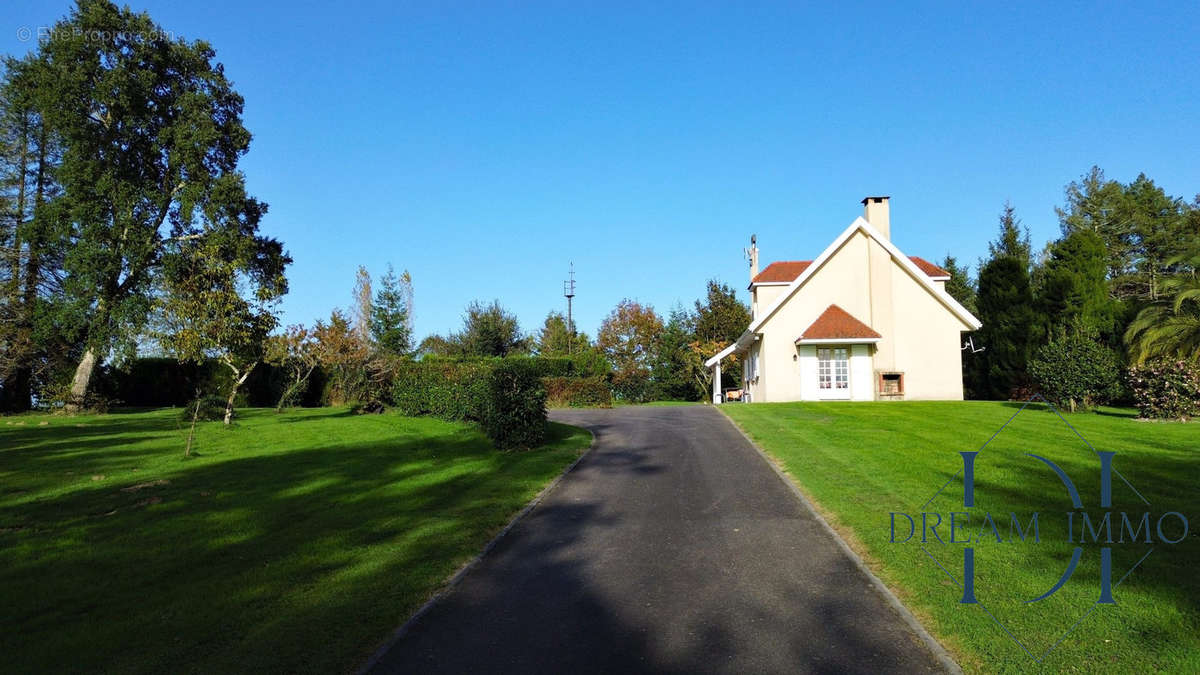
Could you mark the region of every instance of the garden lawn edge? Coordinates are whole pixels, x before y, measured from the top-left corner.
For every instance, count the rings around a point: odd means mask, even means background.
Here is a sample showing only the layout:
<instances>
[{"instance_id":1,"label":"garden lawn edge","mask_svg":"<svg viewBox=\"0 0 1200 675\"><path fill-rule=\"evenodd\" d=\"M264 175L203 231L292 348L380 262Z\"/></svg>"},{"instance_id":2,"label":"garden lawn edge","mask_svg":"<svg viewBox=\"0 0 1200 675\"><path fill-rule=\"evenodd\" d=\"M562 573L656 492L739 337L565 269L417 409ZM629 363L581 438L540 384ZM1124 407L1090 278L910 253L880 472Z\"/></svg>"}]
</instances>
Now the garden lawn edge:
<instances>
[{"instance_id":1,"label":"garden lawn edge","mask_svg":"<svg viewBox=\"0 0 1200 675\"><path fill-rule=\"evenodd\" d=\"M453 573L441 587L402 624L389 635L374 651L370 657L355 673L361 675L369 672L379 663L392 647L402 639L416 622L434 607L457 586L466 575L479 564L486 555L528 514L546 497L555 490L562 480L576 468L591 452L595 446L596 434L589 429L585 429L593 439L588 448L526 504L481 550L478 554Z\"/></svg>"}]
</instances>

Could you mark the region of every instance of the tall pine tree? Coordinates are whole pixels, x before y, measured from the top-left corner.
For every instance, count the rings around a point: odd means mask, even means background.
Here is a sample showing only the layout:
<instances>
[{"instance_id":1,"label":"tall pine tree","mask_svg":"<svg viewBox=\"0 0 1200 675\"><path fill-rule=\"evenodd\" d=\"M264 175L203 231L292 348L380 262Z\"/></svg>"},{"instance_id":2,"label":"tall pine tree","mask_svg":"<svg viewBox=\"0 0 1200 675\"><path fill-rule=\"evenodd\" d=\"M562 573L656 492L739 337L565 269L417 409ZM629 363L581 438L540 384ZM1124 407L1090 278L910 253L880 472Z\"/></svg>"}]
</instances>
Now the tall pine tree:
<instances>
[{"instance_id":1,"label":"tall pine tree","mask_svg":"<svg viewBox=\"0 0 1200 675\"><path fill-rule=\"evenodd\" d=\"M1107 251L1099 234L1090 229L1079 229L1049 246L1049 255L1039 276L1038 305L1047 339L1053 339L1068 334L1080 333L1099 338L1111 347L1119 346L1119 329L1120 303L1110 297L1107 276Z\"/></svg>"},{"instance_id":2,"label":"tall pine tree","mask_svg":"<svg viewBox=\"0 0 1200 675\"><path fill-rule=\"evenodd\" d=\"M977 315L984 326L978 331L976 346L985 350L975 355L972 377L967 387L979 398L1008 400L1016 388L1027 383L1027 363L1037 339L1039 324L1030 282L1030 248L1028 232L1023 232L1012 205L1006 204L1001 214L998 238L989 245L990 257L981 270L978 283Z\"/></svg>"},{"instance_id":3,"label":"tall pine tree","mask_svg":"<svg viewBox=\"0 0 1200 675\"><path fill-rule=\"evenodd\" d=\"M412 293L405 288L410 278L407 272L398 277L389 263L386 274L380 279L380 283L370 310L370 331L375 347L384 353L399 356L409 354L412 350L409 326L409 314L408 299Z\"/></svg>"}]
</instances>

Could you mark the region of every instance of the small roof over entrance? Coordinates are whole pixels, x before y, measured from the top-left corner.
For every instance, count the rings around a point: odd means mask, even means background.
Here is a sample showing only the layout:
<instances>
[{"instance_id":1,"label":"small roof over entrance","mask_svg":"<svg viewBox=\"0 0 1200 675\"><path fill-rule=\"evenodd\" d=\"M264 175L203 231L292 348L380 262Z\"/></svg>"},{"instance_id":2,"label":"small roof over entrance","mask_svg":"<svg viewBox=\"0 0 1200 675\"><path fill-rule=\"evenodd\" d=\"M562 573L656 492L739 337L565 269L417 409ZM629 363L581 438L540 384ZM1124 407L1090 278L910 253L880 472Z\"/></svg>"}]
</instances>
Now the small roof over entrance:
<instances>
[{"instance_id":1,"label":"small roof over entrance","mask_svg":"<svg viewBox=\"0 0 1200 675\"><path fill-rule=\"evenodd\" d=\"M860 343L873 343L881 340L881 335L835 304L832 304L808 327L796 341L797 344Z\"/></svg>"}]
</instances>

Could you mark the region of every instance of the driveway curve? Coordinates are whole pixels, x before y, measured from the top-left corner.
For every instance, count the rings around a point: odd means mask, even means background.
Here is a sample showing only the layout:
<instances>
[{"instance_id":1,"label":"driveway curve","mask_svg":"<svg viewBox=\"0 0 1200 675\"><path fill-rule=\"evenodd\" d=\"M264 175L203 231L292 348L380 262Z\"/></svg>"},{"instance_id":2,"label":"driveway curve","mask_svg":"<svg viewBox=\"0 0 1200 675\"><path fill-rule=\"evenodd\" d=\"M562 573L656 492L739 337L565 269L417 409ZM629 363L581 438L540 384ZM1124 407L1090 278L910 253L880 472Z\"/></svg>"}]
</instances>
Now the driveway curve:
<instances>
[{"instance_id":1,"label":"driveway curve","mask_svg":"<svg viewBox=\"0 0 1200 675\"><path fill-rule=\"evenodd\" d=\"M596 436L592 451L431 609L419 617L373 666L373 672L521 673L714 672L864 673L944 671L939 661L737 429L711 406L552 411L553 420L589 428Z\"/></svg>"}]
</instances>

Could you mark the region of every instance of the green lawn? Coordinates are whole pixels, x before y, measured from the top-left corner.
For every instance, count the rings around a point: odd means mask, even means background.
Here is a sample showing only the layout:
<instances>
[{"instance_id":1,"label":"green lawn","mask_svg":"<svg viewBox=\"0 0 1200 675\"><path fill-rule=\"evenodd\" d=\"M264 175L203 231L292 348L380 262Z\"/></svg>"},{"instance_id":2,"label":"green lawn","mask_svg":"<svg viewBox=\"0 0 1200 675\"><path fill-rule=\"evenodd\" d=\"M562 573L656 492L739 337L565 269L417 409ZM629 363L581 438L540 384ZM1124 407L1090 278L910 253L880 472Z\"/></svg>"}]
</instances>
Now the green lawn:
<instances>
[{"instance_id":1,"label":"green lawn","mask_svg":"<svg viewBox=\"0 0 1200 675\"><path fill-rule=\"evenodd\" d=\"M704 403L697 401L667 400L658 400L641 403L632 403L627 401L619 400L613 403L614 407L661 407L684 406L701 405Z\"/></svg>"},{"instance_id":2,"label":"green lawn","mask_svg":"<svg viewBox=\"0 0 1200 675\"><path fill-rule=\"evenodd\" d=\"M353 670L458 567L470 559L517 511L591 443L586 430L554 424L546 448L508 454L493 450L484 436L469 425L388 415L354 416L339 408L274 412L247 410L234 428L204 423L197 433L196 456L186 459L176 410L83 417L25 416L0 419L0 670L16 672L83 671L154 672L331 672Z\"/></svg>"},{"instance_id":3,"label":"green lawn","mask_svg":"<svg viewBox=\"0 0 1200 675\"><path fill-rule=\"evenodd\" d=\"M958 451L978 450L1020 408L1019 404L992 402L897 402L726 405L723 409L773 456L885 581L953 653L967 672L1200 672L1200 424L1136 422L1132 410L1110 409L1065 416L1098 451L1117 451L1114 465L1151 504L1147 507L1118 477L1113 479L1113 512L1125 510L1136 520L1149 510L1151 527L1162 512L1178 511L1190 519L1190 532L1179 544L1139 543L1112 543L1112 582L1116 584L1152 547L1154 552L1112 591L1117 605L1094 605L1100 594L1100 545L1088 542L1072 579L1057 593L1039 602L1026 602L1049 590L1064 572L1075 545L1067 543L1066 513L1073 510L1062 483L1048 466L1023 454L1036 454L1056 462L1075 481L1086 512L1100 520L1098 457L1053 413L1037 405L1024 410L980 452L976 461L975 503L967 533L977 538L983 510L996 517L1002 539L1009 539L1009 512L1017 512L1025 521L1038 510L1041 543L997 542L993 535L975 543L976 596L1035 657L1041 657L1078 620L1078 626L1038 664L978 606L960 604L964 544L939 544L930 536L922 552L920 512L962 511L963 482L956 479L926 508L921 507L963 467ZM916 536L907 543L890 543L889 512L916 514ZM1173 520L1163 522L1167 538L1176 539L1183 529ZM907 534L907 523L900 518L897 539ZM1075 542L1080 538L1080 517L1075 517ZM1114 541L1121 526L1114 515Z\"/></svg>"}]
</instances>

